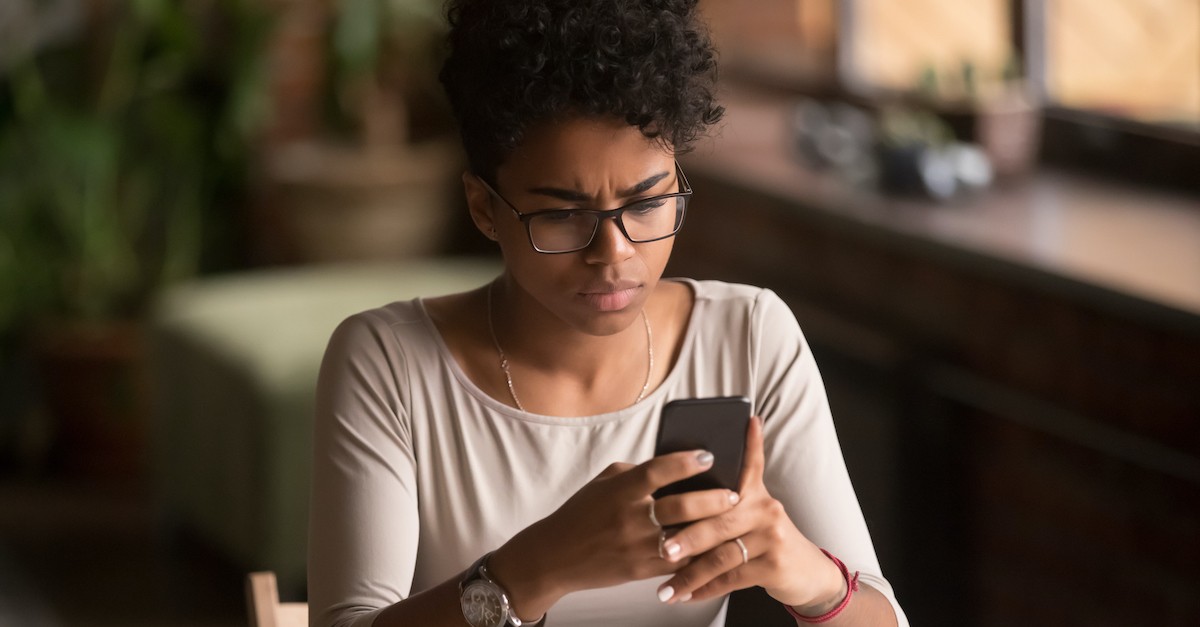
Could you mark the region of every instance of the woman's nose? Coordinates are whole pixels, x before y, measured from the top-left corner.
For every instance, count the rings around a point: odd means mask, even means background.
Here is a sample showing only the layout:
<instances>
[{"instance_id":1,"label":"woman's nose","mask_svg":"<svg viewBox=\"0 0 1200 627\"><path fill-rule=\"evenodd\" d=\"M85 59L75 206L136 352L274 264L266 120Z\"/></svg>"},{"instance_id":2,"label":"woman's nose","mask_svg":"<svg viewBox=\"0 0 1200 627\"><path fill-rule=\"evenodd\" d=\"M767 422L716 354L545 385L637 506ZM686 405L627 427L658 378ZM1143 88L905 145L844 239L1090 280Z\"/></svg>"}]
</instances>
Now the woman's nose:
<instances>
[{"instance_id":1,"label":"woman's nose","mask_svg":"<svg viewBox=\"0 0 1200 627\"><path fill-rule=\"evenodd\" d=\"M636 250L633 243L626 237L615 219L608 218L600 220L591 243L585 251L588 262L609 264L625 260L632 256Z\"/></svg>"}]
</instances>

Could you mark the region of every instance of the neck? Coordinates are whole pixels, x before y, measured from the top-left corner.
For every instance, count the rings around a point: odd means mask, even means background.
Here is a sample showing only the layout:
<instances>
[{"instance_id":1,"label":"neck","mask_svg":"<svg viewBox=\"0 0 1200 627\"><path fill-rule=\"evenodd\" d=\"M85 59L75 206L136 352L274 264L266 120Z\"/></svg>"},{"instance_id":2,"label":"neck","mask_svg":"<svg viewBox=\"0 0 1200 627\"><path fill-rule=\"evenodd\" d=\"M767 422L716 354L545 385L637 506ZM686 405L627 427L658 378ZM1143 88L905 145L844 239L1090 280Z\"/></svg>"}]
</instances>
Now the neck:
<instances>
[{"instance_id":1,"label":"neck","mask_svg":"<svg viewBox=\"0 0 1200 627\"><path fill-rule=\"evenodd\" d=\"M615 367L630 367L630 355L638 356L638 363L645 359L647 351L646 334L640 311L633 313L629 322L621 330L609 335L594 335L571 325L545 308L532 297L513 282L502 278L490 287L492 302L491 320L498 343L509 360L519 362L521 367L564 374L583 381L597 379Z\"/></svg>"},{"instance_id":2,"label":"neck","mask_svg":"<svg viewBox=\"0 0 1200 627\"><path fill-rule=\"evenodd\" d=\"M614 357L612 368L603 378L599 374L611 366L576 341L573 346L557 346L555 352L559 357L541 370L533 367L523 370L523 380L534 393L526 395L526 402L533 400L534 408L550 414L552 410L564 411L569 415L583 415L599 413L625 406L615 399L623 395L620 390L630 388L631 359L637 358L632 352ZM489 285L487 306L489 330L500 359L500 366L512 404L519 409L530 411L517 392L514 371L518 370L501 345L496 332L494 320L493 285ZM654 369L653 345L651 326L643 309L638 314L644 334L643 344L645 357L644 375L632 403L640 402L648 391ZM584 362L562 358L563 354L581 356L587 358L587 374L567 370L568 364ZM610 354L619 342L615 339L608 339L605 348Z\"/></svg>"}]
</instances>

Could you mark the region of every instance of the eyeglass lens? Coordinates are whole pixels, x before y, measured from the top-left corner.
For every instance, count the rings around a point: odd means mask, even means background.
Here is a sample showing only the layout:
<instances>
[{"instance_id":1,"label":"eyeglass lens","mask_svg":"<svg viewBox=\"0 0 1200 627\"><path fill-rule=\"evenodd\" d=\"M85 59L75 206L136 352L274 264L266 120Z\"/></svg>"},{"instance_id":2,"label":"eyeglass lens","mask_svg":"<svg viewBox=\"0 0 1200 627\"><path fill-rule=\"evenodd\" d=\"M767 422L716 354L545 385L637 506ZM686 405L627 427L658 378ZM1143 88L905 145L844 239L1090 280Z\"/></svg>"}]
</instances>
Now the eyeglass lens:
<instances>
[{"instance_id":1,"label":"eyeglass lens","mask_svg":"<svg viewBox=\"0 0 1200 627\"><path fill-rule=\"evenodd\" d=\"M532 215L528 221L529 231L534 244L540 251L553 252L580 249L589 245L597 229L603 213L582 211L576 212L567 210L546 212ZM676 232L684 215L688 197L681 195L662 198L653 198L628 206L616 217L629 239L635 242L644 242L665 238Z\"/></svg>"}]
</instances>

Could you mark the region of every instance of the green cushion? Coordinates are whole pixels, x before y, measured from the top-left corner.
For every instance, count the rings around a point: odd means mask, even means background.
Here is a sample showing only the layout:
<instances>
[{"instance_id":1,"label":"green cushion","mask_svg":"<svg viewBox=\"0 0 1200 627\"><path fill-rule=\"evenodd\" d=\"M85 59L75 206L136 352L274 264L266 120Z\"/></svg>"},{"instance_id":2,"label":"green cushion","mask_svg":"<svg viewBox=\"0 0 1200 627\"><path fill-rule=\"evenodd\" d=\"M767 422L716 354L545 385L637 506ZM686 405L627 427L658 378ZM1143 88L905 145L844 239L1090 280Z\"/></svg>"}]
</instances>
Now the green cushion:
<instances>
[{"instance_id":1,"label":"green cushion","mask_svg":"<svg viewBox=\"0 0 1200 627\"><path fill-rule=\"evenodd\" d=\"M340 321L356 312L394 301L461 291L482 285L501 272L498 260L437 258L384 265L329 265L257 271L199 280L172 288L159 301L151 327L151 355L156 394L155 465L159 495L169 514L244 568L275 570L285 587L303 584L313 397L320 361L330 334Z\"/></svg>"}]
</instances>

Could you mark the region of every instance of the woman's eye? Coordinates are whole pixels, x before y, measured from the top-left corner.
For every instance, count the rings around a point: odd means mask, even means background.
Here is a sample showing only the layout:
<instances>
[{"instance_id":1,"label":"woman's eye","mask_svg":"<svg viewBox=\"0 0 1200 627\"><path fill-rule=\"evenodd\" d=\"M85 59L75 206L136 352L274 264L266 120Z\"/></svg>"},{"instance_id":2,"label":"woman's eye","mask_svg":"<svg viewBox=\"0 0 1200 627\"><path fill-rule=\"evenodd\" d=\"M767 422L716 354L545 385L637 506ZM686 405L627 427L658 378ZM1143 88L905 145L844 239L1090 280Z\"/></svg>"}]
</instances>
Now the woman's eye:
<instances>
[{"instance_id":1,"label":"woman's eye","mask_svg":"<svg viewBox=\"0 0 1200 627\"><path fill-rule=\"evenodd\" d=\"M538 219L543 220L549 223L558 223L570 221L576 214L572 211L568 210L564 211L557 210L553 211L548 211L538 214Z\"/></svg>"},{"instance_id":2,"label":"woman's eye","mask_svg":"<svg viewBox=\"0 0 1200 627\"><path fill-rule=\"evenodd\" d=\"M659 199L653 199L641 202L630 207L630 211L637 213L649 213L664 206L667 201L661 198Z\"/></svg>"}]
</instances>

